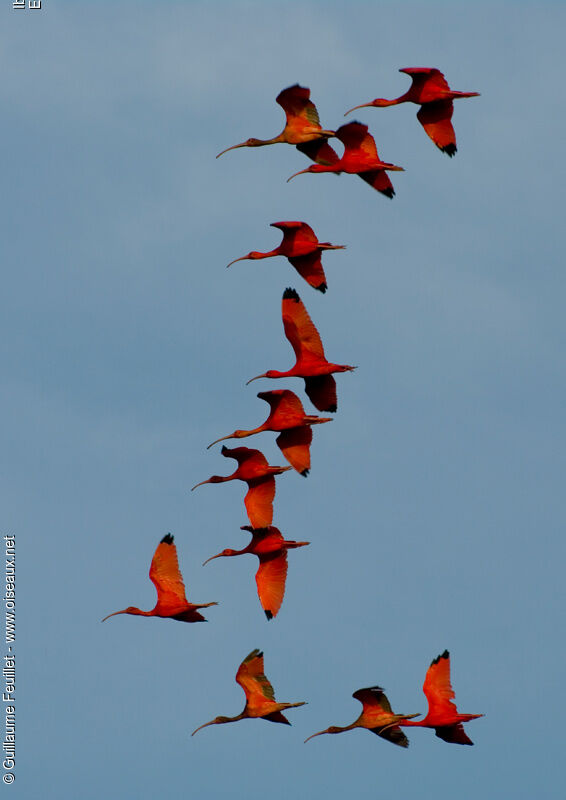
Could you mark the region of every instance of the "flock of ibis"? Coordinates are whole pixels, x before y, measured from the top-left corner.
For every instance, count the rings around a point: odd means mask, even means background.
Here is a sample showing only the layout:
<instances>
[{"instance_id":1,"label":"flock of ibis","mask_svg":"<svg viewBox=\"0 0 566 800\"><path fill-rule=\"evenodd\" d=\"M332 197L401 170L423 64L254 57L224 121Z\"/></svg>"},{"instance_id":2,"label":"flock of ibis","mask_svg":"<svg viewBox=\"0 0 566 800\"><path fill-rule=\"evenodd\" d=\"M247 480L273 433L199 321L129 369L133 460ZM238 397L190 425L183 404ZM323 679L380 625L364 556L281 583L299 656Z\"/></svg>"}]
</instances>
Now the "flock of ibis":
<instances>
[{"instance_id":1,"label":"flock of ibis","mask_svg":"<svg viewBox=\"0 0 566 800\"><path fill-rule=\"evenodd\" d=\"M272 523L276 476L293 469L306 477L311 467L310 450L314 425L330 422L332 418L306 413L300 398L288 388L259 392L257 396L268 403L271 410L265 422L250 430L237 429L209 444L209 448L223 440L245 438L264 431L277 432L276 442L289 466L271 466L261 451L241 446L232 448L222 445L221 454L238 462L236 470L227 476L214 475L193 487L235 480L244 481L248 487L244 502L250 524L241 527L253 537L243 549L226 549L204 561L250 553L259 558L256 580L258 597L268 621L276 616L281 607L285 591L288 550L303 547L310 542L287 540ZM283 143L294 145L315 163L291 176L288 181L300 174L330 172L356 174L375 189L391 199L396 194L387 172L404 170L399 166L381 160L367 126L355 120L334 130L323 129L308 88L295 85L281 91L276 100L286 113L286 124L280 135L266 141L252 138L221 151L216 158L232 149ZM462 724L483 715L458 713L450 676L450 655L446 650L431 662L422 688L429 704L425 718L414 720L419 714L395 714L381 686L357 689L352 696L362 704L362 712L351 725L329 727L309 736L305 741L323 734L333 734L362 727L401 747L409 746L403 727L430 727L445 742L472 745ZM335 373L354 371L357 367L328 361L317 329L295 288L286 288L282 300L283 329L295 353L295 365L284 371L271 369L249 380L297 377L304 379L306 396L319 412L334 413L338 409ZM365 107L385 107L409 101L420 106L416 116L433 143L451 158L456 152L456 136L451 122L454 99L478 96L476 92L452 91L440 70L428 68L408 68L400 70L413 78L408 92L393 100L378 99L356 106L346 113ZM191 603L186 596L173 536L167 533L156 548L148 574L157 591L157 604L147 612L132 606L109 615L125 614L164 617L186 622L205 621L199 610L218 603ZM301 277L313 288L325 293L328 285L320 257L324 251L341 249L345 246L320 242L309 224L299 221L272 222L284 235L279 247L267 252L252 251L230 262L285 256ZM233 717L219 716L197 728L193 733L205 727L254 717L290 725L284 712L306 702L276 702L272 685L264 674L263 653L256 648L242 661L235 675L247 698L243 712ZM335 136L345 147L340 158L328 141Z\"/></svg>"}]
</instances>

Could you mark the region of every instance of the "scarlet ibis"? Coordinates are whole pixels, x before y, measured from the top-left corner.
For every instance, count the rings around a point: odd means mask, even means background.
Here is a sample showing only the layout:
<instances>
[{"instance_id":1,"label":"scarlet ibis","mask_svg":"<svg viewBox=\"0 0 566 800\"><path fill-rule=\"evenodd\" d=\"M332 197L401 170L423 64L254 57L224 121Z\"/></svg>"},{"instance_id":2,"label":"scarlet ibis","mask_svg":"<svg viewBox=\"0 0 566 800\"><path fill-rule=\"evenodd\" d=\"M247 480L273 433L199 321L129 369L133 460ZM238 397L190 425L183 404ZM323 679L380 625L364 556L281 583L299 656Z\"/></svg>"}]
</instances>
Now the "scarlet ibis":
<instances>
[{"instance_id":1,"label":"scarlet ibis","mask_svg":"<svg viewBox=\"0 0 566 800\"><path fill-rule=\"evenodd\" d=\"M352 122L342 126L337 130L335 135L344 145L345 149L343 155L338 161L328 164L315 164L290 176L289 181L298 175L306 173L323 173L327 172L357 174L378 191L391 199L395 194L393 186L385 171L404 171L404 168L383 161L379 158L373 137L369 134L367 126L357 122Z\"/></svg>"},{"instance_id":2,"label":"scarlet ibis","mask_svg":"<svg viewBox=\"0 0 566 800\"><path fill-rule=\"evenodd\" d=\"M310 446L312 439L311 426L332 421L332 419L305 414L301 401L296 394L289 390L274 390L258 393L258 397L269 403L271 410L269 415L263 424L253 430L236 430L231 434L220 438L211 443L207 449L218 442L232 438L242 438L266 431L281 432L276 441L283 454L292 467L306 477L310 470Z\"/></svg>"},{"instance_id":3,"label":"scarlet ibis","mask_svg":"<svg viewBox=\"0 0 566 800\"><path fill-rule=\"evenodd\" d=\"M412 84L406 93L395 99L389 100L378 98L370 102L352 108L346 114L357 109L367 107L384 107L399 104L405 102L412 102L421 106L416 116L427 134L437 147L451 157L457 152L455 132L451 122L453 111L453 99L479 96L478 92L462 92L451 90L442 72L435 68L417 68L413 67L398 70L412 77Z\"/></svg>"},{"instance_id":4,"label":"scarlet ibis","mask_svg":"<svg viewBox=\"0 0 566 800\"><path fill-rule=\"evenodd\" d=\"M291 724L282 712L287 709L302 706L306 702L288 703L280 703L275 701L274 690L264 673L263 651L255 649L247 656L238 668L235 680L242 688L246 697L246 703L242 712L234 717L219 716L212 720L198 727L192 734L194 736L197 731L209 725L220 724L237 721L246 718L262 718L270 721L289 725Z\"/></svg>"},{"instance_id":5,"label":"scarlet ibis","mask_svg":"<svg viewBox=\"0 0 566 800\"><path fill-rule=\"evenodd\" d=\"M483 714L462 714L457 711L456 704L452 701L455 697L450 680L450 653L446 650L433 660L426 674L423 689L428 702L428 712L425 718L417 722L402 722L401 725L426 727L435 728L435 735L447 742L465 745L474 745L465 732L462 723L483 716Z\"/></svg>"},{"instance_id":6,"label":"scarlet ibis","mask_svg":"<svg viewBox=\"0 0 566 800\"><path fill-rule=\"evenodd\" d=\"M286 116L286 123L282 132L277 136L271 139L265 140L250 138L243 142L225 149L218 154L216 158L230 150L242 147L255 147L279 143L285 143L296 145L318 140L325 140L330 136L334 136L334 131L322 129L316 107L310 99L310 89L296 84L281 91L275 101L284 109Z\"/></svg>"},{"instance_id":7,"label":"scarlet ibis","mask_svg":"<svg viewBox=\"0 0 566 800\"><path fill-rule=\"evenodd\" d=\"M270 466L261 451L244 447L235 448L231 449L223 446L221 452L223 456L237 459L238 467L235 472L228 476L214 476L193 486L191 491L201 485L209 483L219 483L238 479L246 482L249 488L244 500L249 520L254 528L262 528L271 524L273 516L273 500L275 496L275 480L274 476L291 469L291 467Z\"/></svg>"},{"instance_id":8,"label":"scarlet ibis","mask_svg":"<svg viewBox=\"0 0 566 800\"><path fill-rule=\"evenodd\" d=\"M382 688L375 686L359 689L351 695L362 703L362 711L359 717L350 725L342 727L332 726L308 737L305 742L314 737L323 734L334 734L360 727L365 728L398 746L407 748L410 742L398 726L406 720L419 714L403 715L393 713L389 702Z\"/></svg>"},{"instance_id":9,"label":"scarlet ibis","mask_svg":"<svg viewBox=\"0 0 566 800\"><path fill-rule=\"evenodd\" d=\"M336 383L331 373L355 370L354 366L334 364L326 360L320 336L298 294L293 288L287 288L283 294L282 305L282 314L284 331L295 352L296 362L292 368L284 372L270 370L249 380L248 383L259 378L303 377L305 381L305 390L312 403L319 411L336 412L337 406Z\"/></svg>"},{"instance_id":10,"label":"scarlet ibis","mask_svg":"<svg viewBox=\"0 0 566 800\"><path fill-rule=\"evenodd\" d=\"M248 553L258 556L259 562L259 567L256 573L256 581L258 596L268 621L276 616L281 606L284 596L287 571L287 550L308 545L310 542L285 540L278 528L271 526L259 529L255 529L250 526L241 526L241 529L250 532L252 536L251 542L241 550L226 549L206 560L203 565L216 558L235 556Z\"/></svg>"},{"instance_id":11,"label":"scarlet ibis","mask_svg":"<svg viewBox=\"0 0 566 800\"><path fill-rule=\"evenodd\" d=\"M325 242L319 242L312 228L304 222L298 221L284 221L271 223L272 227L279 228L283 233L283 239L278 247L268 252L251 251L246 255L234 260L227 265L229 267L238 261L249 259L254 260L267 258L280 255L285 256L301 276L314 288L324 293L327 289L326 279L321 261L321 252L325 250L345 249L345 246L338 246Z\"/></svg>"},{"instance_id":12,"label":"scarlet ibis","mask_svg":"<svg viewBox=\"0 0 566 800\"><path fill-rule=\"evenodd\" d=\"M102 621L118 614L126 614L170 618L186 622L206 621L197 609L210 607L219 604L215 602L197 604L189 603L186 598L183 580L179 567L174 537L170 534L166 534L157 547L150 566L149 576L157 591L158 598L154 609L150 611L144 611L134 607L129 607L123 610L108 615Z\"/></svg>"}]
</instances>

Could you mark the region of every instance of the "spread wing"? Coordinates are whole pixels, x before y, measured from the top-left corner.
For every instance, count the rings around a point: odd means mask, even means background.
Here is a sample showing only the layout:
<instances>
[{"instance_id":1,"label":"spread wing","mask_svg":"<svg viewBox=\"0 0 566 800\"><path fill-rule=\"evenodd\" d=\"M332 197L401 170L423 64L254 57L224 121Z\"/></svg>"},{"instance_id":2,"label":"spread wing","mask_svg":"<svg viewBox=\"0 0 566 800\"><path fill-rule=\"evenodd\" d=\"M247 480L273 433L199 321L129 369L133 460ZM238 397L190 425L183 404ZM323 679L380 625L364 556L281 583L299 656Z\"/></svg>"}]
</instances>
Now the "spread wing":
<instances>
[{"instance_id":1,"label":"spread wing","mask_svg":"<svg viewBox=\"0 0 566 800\"><path fill-rule=\"evenodd\" d=\"M303 421L305 414L302 403L295 393L290 390L271 390L273 391L260 392L257 396L269 403L271 410L271 416L276 418L277 424L285 427L286 422L292 423L287 427L293 427L299 421Z\"/></svg>"},{"instance_id":2,"label":"spread wing","mask_svg":"<svg viewBox=\"0 0 566 800\"><path fill-rule=\"evenodd\" d=\"M310 99L310 91L307 87L302 87L297 84L281 91L275 101L282 107L285 112L288 126L297 127L321 128L318 112L314 104Z\"/></svg>"},{"instance_id":3,"label":"spread wing","mask_svg":"<svg viewBox=\"0 0 566 800\"><path fill-rule=\"evenodd\" d=\"M322 138L298 144L297 143L296 148L314 162L323 165L332 165L339 161L339 157L327 140Z\"/></svg>"},{"instance_id":4,"label":"spread wing","mask_svg":"<svg viewBox=\"0 0 566 800\"><path fill-rule=\"evenodd\" d=\"M185 595L185 588L179 567L176 547L174 543L174 537L168 533L161 541L157 547L150 566L149 576L157 591L159 606L170 605L174 607L187 602Z\"/></svg>"},{"instance_id":5,"label":"spread wing","mask_svg":"<svg viewBox=\"0 0 566 800\"><path fill-rule=\"evenodd\" d=\"M315 250L314 252L300 256L289 256L288 260L306 282L314 288L324 293L327 288L326 279L321 260L321 251Z\"/></svg>"},{"instance_id":6,"label":"spread wing","mask_svg":"<svg viewBox=\"0 0 566 800\"><path fill-rule=\"evenodd\" d=\"M444 714L448 714L452 716L457 713L456 703L452 702L455 696L450 680L450 658L449 653L446 649L443 653L433 660L426 674L423 689L429 705L428 715L435 718Z\"/></svg>"},{"instance_id":7,"label":"spread wing","mask_svg":"<svg viewBox=\"0 0 566 800\"><path fill-rule=\"evenodd\" d=\"M305 378L305 390L307 395L315 407L320 411L334 413L337 409L337 400L336 383L333 375L322 375L313 377Z\"/></svg>"},{"instance_id":8,"label":"spread wing","mask_svg":"<svg viewBox=\"0 0 566 800\"><path fill-rule=\"evenodd\" d=\"M464 729L462 723L455 723L455 724L438 727L435 728L435 732L436 736L447 742L465 745L473 745L473 743L466 734Z\"/></svg>"},{"instance_id":9,"label":"spread wing","mask_svg":"<svg viewBox=\"0 0 566 800\"><path fill-rule=\"evenodd\" d=\"M245 463L247 468L252 468L256 467L260 468L269 466L267 460L260 450L245 447L229 448L223 446L221 452L223 456L233 458L237 461L239 466Z\"/></svg>"},{"instance_id":10,"label":"spread wing","mask_svg":"<svg viewBox=\"0 0 566 800\"><path fill-rule=\"evenodd\" d=\"M409 75L413 81L413 86L420 91L425 84L440 91L450 91L450 88L442 72L435 68L415 68L405 68L398 70Z\"/></svg>"},{"instance_id":11,"label":"spread wing","mask_svg":"<svg viewBox=\"0 0 566 800\"><path fill-rule=\"evenodd\" d=\"M310 425L305 425L287 429L279 434L276 441L284 456L294 469L306 477L310 469L310 445L312 441L312 430Z\"/></svg>"},{"instance_id":12,"label":"spread wing","mask_svg":"<svg viewBox=\"0 0 566 800\"><path fill-rule=\"evenodd\" d=\"M273 517L273 502L275 495L275 478L272 476L266 476L253 479L247 481L249 488L244 500L248 517L253 528L264 528L271 524Z\"/></svg>"},{"instance_id":13,"label":"spread wing","mask_svg":"<svg viewBox=\"0 0 566 800\"><path fill-rule=\"evenodd\" d=\"M427 134L436 145L440 149L451 157L457 152L455 132L451 122L453 111L453 104L452 100L442 100L423 104L417 113L417 117Z\"/></svg>"},{"instance_id":14,"label":"spread wing","mask_svg":"<svg viewBox=\"0 0 566 800\"><path fill-rule=\"evenodd\" d=\"M361 150L365 156L372 159L379 160L374 139L368 132L368 126L356 121L353 121L342 126L336 131L336 135L349 151Z\"/></svg>"},{"instance_id":15,"label":"spread wing","mask_svg":"<svg viewBox=\"0 0 566 800\"><path fill-rule=\"evenodd\" d=\"M352 696L362 703L364 722L369 723L368 729L394 744L404 747L408 747L409 741L399 726L394 723L399 717L393 713L389 701L381 687L376 686L358 690Z\"/></svg>"},{"instance_id":16,"label":"spread wing","mask_svg":"<svg viewBox=\"0 0 566 800\"><path fill-rule=\"evenodd\" d=\"M307 359L313 355L315 360L324 359L324 352L322 342L316 328L298 295L294 289L287 288L283 294L282 307L282 315L285 334L292 346L297 359Z\"/></svg>"},{"instance_id":17,"label":"spread wing","mask_svg":"<svg viewBox=\"0 0 566 800\"><path fill-rule=\"evenodd\" d=\"M256 582L259 599L268 619L275 617L281 606L284 596L287 571L287 555L285 549L274 556L262 558L256 574Z\"/></svg>"},{"instance_id":18,"label":"spread wing","mask_svg":"<svg viewBox=\"0 0 566 800\"><path fill-rule=\"evenodd\" d=\"M391 199L395 194L393 185L385 170L379 169L381 170L374 170L358 173L360 178L361 178L375 189Z\"/></svg>"},{"instance_id":19,"label":"spread wing","mask_svg":"<svg viewBox=\"0 0 566 800\"><path fill-rule=\"evenodd\" d=\"M237 683L241 686L245 693L246 697L246 705L251 708L257 708L263 706L266 701L275 701L274 690L264 673L263 652L255 648L244 660L239 667L235 678Z\"/></svg>"}]
</instances>

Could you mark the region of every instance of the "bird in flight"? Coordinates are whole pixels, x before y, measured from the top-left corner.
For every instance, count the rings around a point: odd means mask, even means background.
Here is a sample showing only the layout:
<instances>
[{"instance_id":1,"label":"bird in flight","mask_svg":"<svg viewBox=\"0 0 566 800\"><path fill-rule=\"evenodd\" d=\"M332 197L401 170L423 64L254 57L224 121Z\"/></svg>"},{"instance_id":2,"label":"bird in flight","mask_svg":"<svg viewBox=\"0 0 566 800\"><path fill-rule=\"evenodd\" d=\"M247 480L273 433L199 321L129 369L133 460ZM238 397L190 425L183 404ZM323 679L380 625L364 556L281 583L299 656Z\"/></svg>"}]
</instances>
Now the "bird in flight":
<instances>
[{"instance_id":1,"label":"bird in flight","mask_svg":"<svg viewBox=\"0 0 566 800\"><path fill-rule=\"evenodd\" d=\"M221 452L223 456L233 458L238 462L238 466L234 473L228 476L214 476L193 486L191 491L201 485L209 483L220 483L238 479L244 481L248 484L248 491L244 500L249 520L253 528L262 528L271 524L273 516L273 502L275 495L275 480L274 476L291 469L291 467L270 466L261 451L245 447L229 448L223 446Z\"/></svg>"},{"instance_id":2,"label":"bird in flight","mask_svg":"<svg viewBox=\"0 0 566 800\"><path fill-rule=\"evenodd\" d=\"M435 68L421 68L413 67L398 70L412 77L412 83L408 91L396 99L389 100L377 98L370 102L351 108L345 115L355 110L366 107L384 107L407 102L411 102L421 106L416 116L427 134L437 147L451 157L457 152L455 132L451 122L453 111L453 99L479 96L478 92L465 92L455 91L450 88L442 72Z\"/></svg>"},{"instance_id":3,"label":"bird in flight","mask_svg":"<svg viewBox=\"0 0 566 800\"><path fill-rule=\"evenodd\" d=\"M255 138L250 138L243 142L227 148L219 153L216 158L230 150L242 147L256 147L279 143L285 143L296 145L319 141L326 142L327 138L334 135L334 131L322 129L316 107L310 99L310 89L296 84L281 91L275 100L284 110L286 117L286 123L282 132L272 139L262 140ZM316 155L320 151L316 147L312 152Z\"/></svg>"},{"instance_id":4,"label":"bird in flight","mask_svg":"<svg viewBox=\"0 0 566 800\"><path fill-rule=\"evenodd\" d=\"M484 714L460 714L454 701L455 695L451 685L450 676L450 653L446 650L433 660L426 673L423 690L428 701L428 712L425 718L416 722L402 722L403 726L417 726L434 728L437 736L447 742L465 745L474 745L465 732L462 723L481 717Z\"/></svg>"},{"instance_id":5,"label":"bird in flight","mask_svg":"<svg viewBox=\"0 0 566 800\"><path fill-rule=\"evenodd\" d=\"M114 615L123 614L164 617L186 622L206 621L198 609L218 605L217 601L203 604L194 604L187 601L183 579L179 568L176 547L174 543L174 537L168 533L162 539L156 549L150 567L149 576L157 591L158 600L154 608L147 612L133 606L106 616L103 621Z\"/></svg>"},{"instance_id":6,"label":"bird in flight","mask_svg":"<svg viewBox=\"0 0 566 800\"><path fill-rule=\"evenodd\" d=\"M293 288L287 288L283 294L282 305L282 316L285 335L291 344L296 355L296 363L291 369L284 371L270 370L249 380L247 384L262 377L271 378L298 377L304 378L306 393L315 407L320 411L334 413L337 407L336 383L331 373L350 371L357 367L346 365L339 365L326 360L322 343L319 334L299 296Z\"/></svg>"},{"instance_id":7,"label":"bird in flight","mask_svg":"<svg viewBox=\"0 0 566 800\"><path fill-rule=\"evenodd\" d=\"M251 542L241 550L226 549L206 560L203 565L216 558L235 556L248 553L258 556L259 565L256 575L256 581L258 596L263 609L268 620L276 616L281 606L285 592L285 587L287 571L287 550L308 545L310 542L285 541L279 529L271 525L265 528L255 529L250 526L241 526L242 530L248 531L252 536Z\"/></svg>"},{"instance_id":8,"label":"bird in flight","mask_svg":"<svg viewBox=\"0 0 566 800\"><path fill-rule=\"evenodd\" d=\"M344 145L344 152L341 158L330 164L315 164L290 176L289 181L298 175L306 173L323 173L327 172L357 174L378 191L391 199L396 194L386 171L404 171L404 168L383 161L379 158L373 137L369 134L367 126L355 121L342 126L337 130L335 135Z\"/></svg>"},{"instance_id":9,"label":"bird in flight","mask_svg":"<svg viewBox=\"0 0 566 800\"><path fill-rule=\"evenodd\" d=\"M209 725L238 721L245 718L261 718L271 721L289 725L291 724L282 712L290 708L302 706L306 702L288 703L280 703L275 700L274 691L272 686L264 673L263 651L255 649L246 657L239 667L235 679L242 688L246 697L246 703L242 712L234 717L219 716L212 720L198 727L192 734L194 736L197 731Z\"/></svg>"},{"instance_id":10,"label":"bird in flight","mask_svg":"<svg viewBox=\"0 0 566 800\"><path fill-rule=\"evenodd\" d=\"M231 434L220 438L211 443L207 449L218 442L232 438L242 438L266 431L280 432L276 442L284 456L296 471L306 477L310 470L310 445L312 441L312 425L328 422L333 419L305 414L302 403L295 393L289 390L274 390L263 392L259 392L257 396L269 403L271 410L269 415L263 424L252 430L236 430Z\"/></svg>"},{"instance_id":11,"label":"bird in flight","mask_svg":"<svg viewBox=\"0 0 566 800\"><path fill-rule=\"evenodd\" d=\"M267 258L281 255L285 256L305 281L314 288L324 293L327 289L326 279L321 260L321 252L325 250L345 249L345 246L338 246L325 242L319 242L313 230L307 223L299 221L284 221L271 223L272 227L279 228L283 233L283 239L278 247L268 252L251 251L246 255L234 260L227 265L229 267L238 261L249 259L254 260Z\"/></svg>"},{"instance_id":12,"label":"bird in flight","mask_svg":"<svg viewBox=\"0 0 566 800\"><path fill-rule=\"evenodd\" d=\"M332 726L308 737L305 742L314 737L323 734L332 734L339 733L357 728L365 728L394 744L405 748L409 746L409 741L399 726L406 720L419 714L406 715L396 714L392 712L391 706L382 688L375 686L361 689L354 692L352 696L362 704L362 711L360 715L354 722L347 726Z\"/></svg>"}]
</instances>

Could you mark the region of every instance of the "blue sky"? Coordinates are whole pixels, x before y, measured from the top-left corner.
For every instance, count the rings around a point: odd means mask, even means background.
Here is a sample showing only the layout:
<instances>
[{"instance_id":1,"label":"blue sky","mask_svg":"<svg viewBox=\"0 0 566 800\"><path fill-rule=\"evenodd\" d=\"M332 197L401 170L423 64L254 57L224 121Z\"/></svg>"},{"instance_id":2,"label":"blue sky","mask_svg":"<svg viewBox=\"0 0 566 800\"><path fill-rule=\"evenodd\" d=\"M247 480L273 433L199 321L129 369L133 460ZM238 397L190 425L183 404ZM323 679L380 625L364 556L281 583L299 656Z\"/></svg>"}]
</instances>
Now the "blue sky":
<instances>
[{"instance_id":1,"label":"blue sky","mask_svg":"<svg viewBox=\"0 0 566 800\"><path fill-rule=\"evenodd\" d=\"M41 12L2 10L3 273L1 327L2 529L17 537L18 762L13 797L76 798L169 796L263 798L359 796L559 798L562 785L560 737L555 712L563 704L564 394L563 142L566 113L560 100L565 9L558 4L332 3L271 4L241 3L45 3ZM291 553L286 597L278 618L267 624L256 597L253 558L203 560L224 548L245 546L243 486L235 483L189 491L192 484L232 468L208 442L236 428L255 428L267 415L257 391L290 387L304 398L301 380L244 382L269 368L286 369L294 362L280 322L281 294L295 286L321 333L328 357L359 369L337 377L339 406L334 423L313 430L312 471L306 480L290 471L278 478L274 522L289 539L310 540L312 546ZM251 136L270 139L284 127L277 92L296 82L310 87L324 126L339 127L346 109L379 96L396 97L408 88L405 66L438 66L457 90L480 92L482 97L455 103L458 155L449 160L424 136L411 105L355 112L375 136L380 156L407 169L392 175L397 194L391 202L351 176L307 175L284 182L308 162L285 145L215 154ZM401 712L427 712L421 688L427 665L447 647L452 653L452 678L460 711L487 715L466 726L475 748L449 746L425 730L412 730L408 752L359 730L302 744L306 736L331 724L346 725L360 712L351 692L378 683ZM156 544L168 530L175 536L189 600L221 603L207 611L207 626L121 616L100 625L102 616L131 604L152 609L155 595L147 574ZM327 295L312 291L283 259L224 265L250 250L271 250L280 240L270 222L306 220L322 239L348 248L326 256ZM244 655L259 646L278 699L309 703L289 713L293 728L253 720L189 733L218 714L239 714L245 699L233 676ZM247 442L282 464L272 434Z\"/></svg>"}]
</instances>

